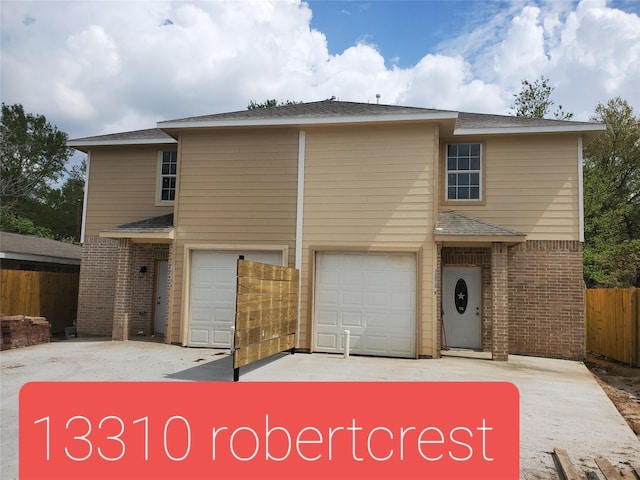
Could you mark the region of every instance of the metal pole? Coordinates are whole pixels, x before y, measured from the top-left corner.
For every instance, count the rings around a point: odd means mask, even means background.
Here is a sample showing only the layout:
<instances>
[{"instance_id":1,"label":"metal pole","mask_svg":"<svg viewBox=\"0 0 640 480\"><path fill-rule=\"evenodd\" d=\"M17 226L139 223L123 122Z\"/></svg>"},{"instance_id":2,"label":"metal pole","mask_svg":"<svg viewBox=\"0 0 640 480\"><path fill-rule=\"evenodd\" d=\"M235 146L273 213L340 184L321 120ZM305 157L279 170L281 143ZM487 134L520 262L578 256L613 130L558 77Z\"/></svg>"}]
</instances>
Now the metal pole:
<instances>
[{"instance_id":1,"label":"metal pole","mask_svg":"<svg viewBox=\"0 0 640 480\"><path fill-rule=\"evenodd\" d=\"M344 359L349 358L350 344L350 330L345 330L344 332L345 336L344 351Z\"/></svg>"}]
</instances>

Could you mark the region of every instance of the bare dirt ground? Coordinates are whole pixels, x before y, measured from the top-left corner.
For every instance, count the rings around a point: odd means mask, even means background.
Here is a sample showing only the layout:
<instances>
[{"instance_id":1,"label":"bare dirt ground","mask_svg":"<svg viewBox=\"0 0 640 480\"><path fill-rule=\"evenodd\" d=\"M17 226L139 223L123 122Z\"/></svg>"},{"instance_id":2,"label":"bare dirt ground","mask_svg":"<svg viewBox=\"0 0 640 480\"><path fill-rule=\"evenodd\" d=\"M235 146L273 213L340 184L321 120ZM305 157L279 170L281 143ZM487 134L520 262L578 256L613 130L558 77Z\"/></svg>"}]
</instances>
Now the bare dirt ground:
<instances>
[{"instance_id":1,"label":"bare dirt ground","mask_svg":"<svg viewBox=\"0 0 640 480\"><path fill-rule=\"evenodd\" d=\"M630 366L588 353L585 364L592 373L612 402L620 412L636 435L640 440L640 368Z\"/></svg>"}]
</instances>

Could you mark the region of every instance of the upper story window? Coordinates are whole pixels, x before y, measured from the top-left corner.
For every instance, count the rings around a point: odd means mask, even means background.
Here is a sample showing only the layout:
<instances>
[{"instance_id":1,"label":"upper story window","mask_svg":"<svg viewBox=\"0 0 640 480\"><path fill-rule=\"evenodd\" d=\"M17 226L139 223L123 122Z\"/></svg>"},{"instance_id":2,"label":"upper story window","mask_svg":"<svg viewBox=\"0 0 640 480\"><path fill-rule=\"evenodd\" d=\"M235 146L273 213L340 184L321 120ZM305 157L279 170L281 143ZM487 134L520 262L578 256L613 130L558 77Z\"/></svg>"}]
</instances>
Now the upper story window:
<instances>
[{"instance_id":1,"label":"upper story window","mask_svg":"<svg viewBox=\"0 0 640 480\"><path fill-rule=\"evenodd\" d=\"M446 182L445 189L447 201L482 201L482 178L481 143L462 143L460 144L448 144L446 147Z\"/></svg>"},{"instance_id":2,"label":"upper story window","mask_svg":"<svg viewBox=\"0 0 640 480\"><path fill-rule=\"evenodd\" d=\"M158 200L161 202L173 202L175 199L177 166L177 151L163 151L161 154L160 162L159 189Z\"/></svg>"}]
</instances>

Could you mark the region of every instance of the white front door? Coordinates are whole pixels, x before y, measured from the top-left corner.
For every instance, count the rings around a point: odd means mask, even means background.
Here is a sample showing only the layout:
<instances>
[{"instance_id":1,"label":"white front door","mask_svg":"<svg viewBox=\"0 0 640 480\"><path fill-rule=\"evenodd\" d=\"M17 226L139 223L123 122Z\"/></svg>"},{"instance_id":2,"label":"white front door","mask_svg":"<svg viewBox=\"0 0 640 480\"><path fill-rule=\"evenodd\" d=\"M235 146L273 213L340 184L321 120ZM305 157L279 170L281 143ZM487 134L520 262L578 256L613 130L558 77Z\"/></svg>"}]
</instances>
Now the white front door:
<instances>
[{"instance_id":1,"label":"white front door","mask_svg":"<svg viewBox=\"0 0 640 480\"><path fill-rule=\"evenodd\" d=\"M154 333L157 334L165 334L165 324L167 304L167 285L168 265L168 261L157 261L156 284L156 299Z\"/></svg>"},{"instance_id":2,"label":"white front door","mask_svg":"<svg viewBox=\"0 0 640 480\"><path fill-rule=\"evenodd\" d=\"M318 252L316 256L314 331L314 352L344 352L344 330L350 330L350 352L356 354L416 358L416 256L412 253Z\"/></svg>"},{"instance_id":3,"label":"white front door","mask_svg":"<svg viewBox=\"0 0 640 480\"><path fill-rule=\"evenodd\" d=\"M443 267L443 290L442 294L443 310L443 337L442 341L443 347L455 347L475 349L481 348L481 267Z\"/></svg>"},{"instance_id":4,"label":"white front door","mask_svg":"<svg viewBox=\"0 0 640 480\"><path fill-rule=\"evenodd\" d=\"M187 345L194 347L231 348L231 328L235 323L237 260L240 255L244 255L245 259L269 264L282 265L282 251L222 251L196 250L191 253L191 264L188 333Z\"/></svg>"}]
</instances>

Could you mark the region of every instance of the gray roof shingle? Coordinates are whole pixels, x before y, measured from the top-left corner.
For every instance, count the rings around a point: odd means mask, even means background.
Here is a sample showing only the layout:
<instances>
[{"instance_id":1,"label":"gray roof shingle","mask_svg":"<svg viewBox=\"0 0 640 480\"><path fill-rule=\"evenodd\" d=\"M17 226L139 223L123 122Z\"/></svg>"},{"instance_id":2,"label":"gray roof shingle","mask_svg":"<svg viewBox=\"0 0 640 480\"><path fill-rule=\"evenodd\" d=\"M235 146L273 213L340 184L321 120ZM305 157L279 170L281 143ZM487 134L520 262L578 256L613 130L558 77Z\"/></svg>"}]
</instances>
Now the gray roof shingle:
<instances>
[{"instance_id":1,"label":"gray roof shingle","mask_svg":"<svg viewBox=\"0 0 640 480\"><path fill-rule=\"evenodd\" d=\"M159 128L132 131L80 138L69 140L68 145L72 147L78 147L97 143L106 144L117 144L122 143L133 144L138 143L142 144L151 143L176 143L175 139Z\"/></svg>"},{"instance_id":2,"label":"gray roof shingle","mask_svg":"<svg viewBox=\"0 0 640 480\"><path fill-rule=\"evenodd\" d=\"M409 116L418 114L441 113L449 113L454 115L458 112L425 108L390 105L323 100L323 101L294 104L265 108L259 108L248 110L184 118L159 122L160 127L165 123L187 123L213 121L269 119L311 119L320 117L327 118L339 118L361 116L392 115L405 115Z\"/></svg>"},{"instance_id":3,"label":"gray roof shingle","mask_svg":"<svg viewBox=\"0 0 640 480\"><path fill-rule=\"evenodd\" d=\"M464 215L450 210L443 210L438 212L438 219L433 234L440 235L471 236L503 236L507 237L524 236L524 233L512 229L487 222L483 220Z\"/></svg>"},{"instance_id":4,"label":"gray roof shingle","mask_svg":"<svg viewBox=\"0 0 640 480\"><path fill-rule=\"evenodd\" d=\"M0 257L10 259L27 259L49 263L79 264L82 256L81 247L71 244L29 235L23 235L6 232L0 232Z\"/></svg>"},{"instance_id":5,"label":"gray roof shingle","mask_svg":"<svg viewBox=\"0 0 640 480\"><path fill-rule=\"evenodd\" d=\"M168 232L173 229L173 224L174 214L167 214L165 215L153 217L117 226L105 230L109 232L120 232L143 233L157 233Z\"/></svg>"},{"instance_id":6,"label":"gray roof shingle","mask_svg":"<svg viewBox=\"0 0 640 480\"><path fill-rule=\"evenodd\" d=\"M324 100L320 101L207 115L182 118L158 122L158 128L75 139L69 141L67 145L80 149L96 145L168 143L176 143L175 134L172 130L197 126L241 125L294 125L298 122L312 124L315 120L349 122L352 118L355 122L360 119L405 120L439 119L451 122L451 129L455 125L455 133L472 134L482 131L492 132L498 129L506 129L515 132L560 130L565 131L587 131L594 134L605 129L603 125L589 122L582 122L463 112L406 106ZM166 132L172 132L173 136Z\"/></svg>"},{"instance_id":7,"label":"gray roof shingle","mask_svg":"<svg viewBox=\"0 0 640 480\"><path fill-rule=\"evenodd\" d=\"M565 127L569 126L582 127L591 127L598 124L590 122L581 122L540 118L535 118L501 115L460 112L458 118L456 126L457 129L468 128L506 128L529 127Z\"/></svg>"}]
</instances>

